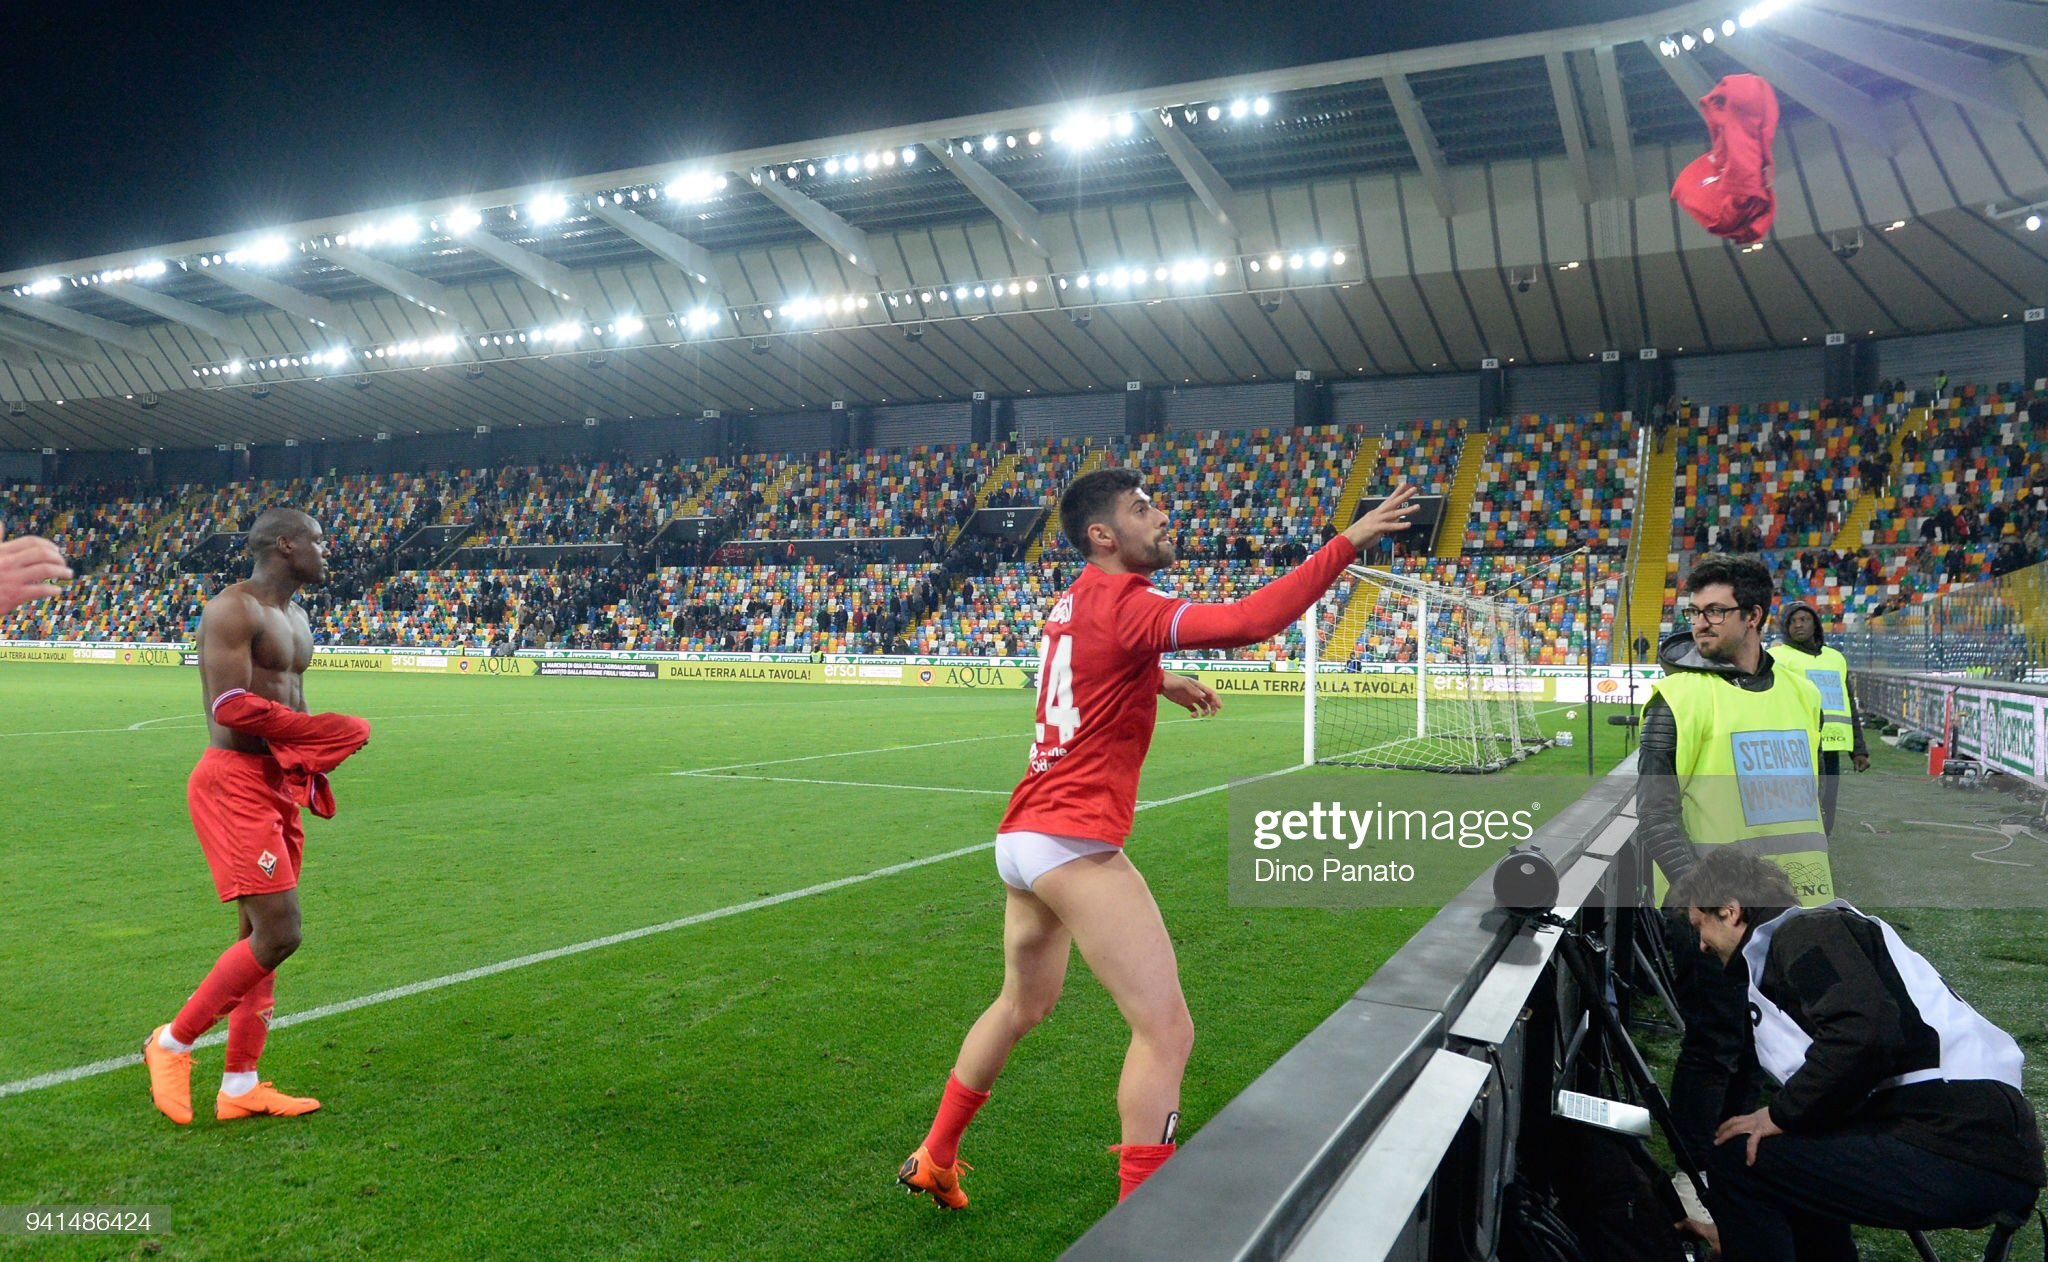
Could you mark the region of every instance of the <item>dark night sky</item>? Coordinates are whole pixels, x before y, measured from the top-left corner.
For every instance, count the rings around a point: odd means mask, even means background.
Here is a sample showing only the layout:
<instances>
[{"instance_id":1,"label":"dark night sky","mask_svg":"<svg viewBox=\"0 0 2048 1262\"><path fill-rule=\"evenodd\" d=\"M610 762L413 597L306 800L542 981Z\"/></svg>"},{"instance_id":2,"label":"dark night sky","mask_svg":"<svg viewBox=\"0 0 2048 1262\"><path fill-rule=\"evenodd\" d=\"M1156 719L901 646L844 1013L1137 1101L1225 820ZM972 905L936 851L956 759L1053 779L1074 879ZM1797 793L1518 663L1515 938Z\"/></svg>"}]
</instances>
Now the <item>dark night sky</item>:
<instances>
[{"instance_id":1,"label":"dark night sky","mask_svg":"<svg viewBox=\"0 0 2048 1262\"><path fill-rule=\"evenodd\" d=\"M1666 7L1665 0L1341 0L1304 6L1237 0L1139 4L1121 0L1057 0L1022 4L578 3L403 4L372 0L338 4L0 3L0 179L11 194L0 224L0 271L334 214L755 146L1224 75L1611 19Z\"/></svg>"}]
</instances>

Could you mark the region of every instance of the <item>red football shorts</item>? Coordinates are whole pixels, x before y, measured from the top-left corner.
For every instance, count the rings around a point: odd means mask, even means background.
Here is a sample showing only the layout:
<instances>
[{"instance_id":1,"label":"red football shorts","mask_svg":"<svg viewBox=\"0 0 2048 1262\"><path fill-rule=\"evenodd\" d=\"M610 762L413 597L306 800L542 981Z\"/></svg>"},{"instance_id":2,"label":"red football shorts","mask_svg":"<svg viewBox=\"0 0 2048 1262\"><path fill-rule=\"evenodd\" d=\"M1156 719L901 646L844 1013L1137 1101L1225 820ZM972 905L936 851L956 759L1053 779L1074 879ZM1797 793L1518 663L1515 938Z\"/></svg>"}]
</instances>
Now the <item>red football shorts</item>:
<instances>
[{"instance_id":1,"label":"red football shorts","mask_svg":"<svg viewBox=\"0 0 2048 1262\"><path fill-rule=\"evenodd\" d=\"M246 895L281 892L297 887L304 840L299 808L287 788L287 775L274 758L208 747L188 780L188 802L192 821L222 902Z\"/></svg>"}]
</instances>

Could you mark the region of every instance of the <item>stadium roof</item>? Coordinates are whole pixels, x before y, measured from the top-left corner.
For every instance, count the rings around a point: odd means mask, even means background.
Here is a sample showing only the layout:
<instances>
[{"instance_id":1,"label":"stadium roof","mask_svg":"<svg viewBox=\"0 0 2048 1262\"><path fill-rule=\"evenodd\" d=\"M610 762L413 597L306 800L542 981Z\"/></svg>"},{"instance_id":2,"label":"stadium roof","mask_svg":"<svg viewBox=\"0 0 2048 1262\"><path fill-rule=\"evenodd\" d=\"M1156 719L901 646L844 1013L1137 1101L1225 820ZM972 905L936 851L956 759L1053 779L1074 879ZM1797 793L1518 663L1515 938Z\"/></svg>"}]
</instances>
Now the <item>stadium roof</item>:
<instances>
[{"instance_id":1,"label":"stadium roof","mask_svg":"<svg viewBox=\"0 0 2048 1262\"><path fill-rule=\"evenodd\" d=\"M1645 17L881 130L360 213L0 275L0 446L80 448L311 440L577 418L790 412L802 407L1111 390L1130 380L1165 385L1475 369L1484 356L1520 364L1584 361L1606 350L1722 351L1997 324L2048 294L2048 256L2026 224L2048 194L2048 5L2024 0L1768 0L1749 10L1704 0ZM1695 103L1725 73L1768 77L1782 96L1775 236L1745 250L1708 236L1668 202L1669 184L1707 142Z\"/></svg>"}]
</instances>

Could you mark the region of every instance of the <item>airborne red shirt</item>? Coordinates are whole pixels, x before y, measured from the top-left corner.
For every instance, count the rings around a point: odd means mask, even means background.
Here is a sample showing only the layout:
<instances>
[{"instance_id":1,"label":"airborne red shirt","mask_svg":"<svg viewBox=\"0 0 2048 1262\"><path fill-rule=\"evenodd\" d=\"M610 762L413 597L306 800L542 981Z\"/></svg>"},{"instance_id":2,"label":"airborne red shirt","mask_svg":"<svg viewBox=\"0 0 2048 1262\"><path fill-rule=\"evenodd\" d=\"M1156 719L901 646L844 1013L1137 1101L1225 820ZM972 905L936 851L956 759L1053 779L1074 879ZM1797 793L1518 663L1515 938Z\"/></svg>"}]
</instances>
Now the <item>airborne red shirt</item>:
<instances>
[{"instance_id":1,"label":"airborne red shirt","mask_svg":"<svg viewBox=\"0 0 2048 1262\"><path fill-rule=\"evenodd\" d=\"M1239 602L1201 605L1160 591L1143 574L1111 574L1091 564L1055 604L1043 626L1035 734L1025 775L1013 792L999 832L1030 831L1123 844L1133 824L1140 771L1152 737L1162 679L1162 652L1243 646L1271 638L1304 612L1357 555L1351 543L1340 534L1296 569Z\"/></svg>"}]
</instances>

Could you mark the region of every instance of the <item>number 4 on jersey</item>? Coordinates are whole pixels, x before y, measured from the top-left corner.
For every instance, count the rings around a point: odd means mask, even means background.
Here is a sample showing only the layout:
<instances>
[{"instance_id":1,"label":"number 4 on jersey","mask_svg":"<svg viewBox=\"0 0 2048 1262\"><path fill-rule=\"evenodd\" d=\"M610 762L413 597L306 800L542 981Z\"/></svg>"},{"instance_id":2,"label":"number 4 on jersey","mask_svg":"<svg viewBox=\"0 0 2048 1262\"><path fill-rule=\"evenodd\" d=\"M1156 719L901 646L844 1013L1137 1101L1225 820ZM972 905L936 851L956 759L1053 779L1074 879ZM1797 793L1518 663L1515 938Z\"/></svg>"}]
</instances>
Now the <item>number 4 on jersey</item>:
<instances>
[{"instance_id":1,"label":"number 4 on jersey","mask_svg":"<svg viewBox=\"0 0 2048 1262\"><path fill-rule=\"evenodd\" d=\"M1074 703L1072 669L1072 637L1063 635L1056 637L1048 635L1042 639L1039 687L1039 705L1041 720L1036 726L1036 741L1042 745L1046 740L1047 725L1058 728L1058 741L1063 744L1072 740L1082 721L1081 715Z\"/></svg>"}]
</instances>

